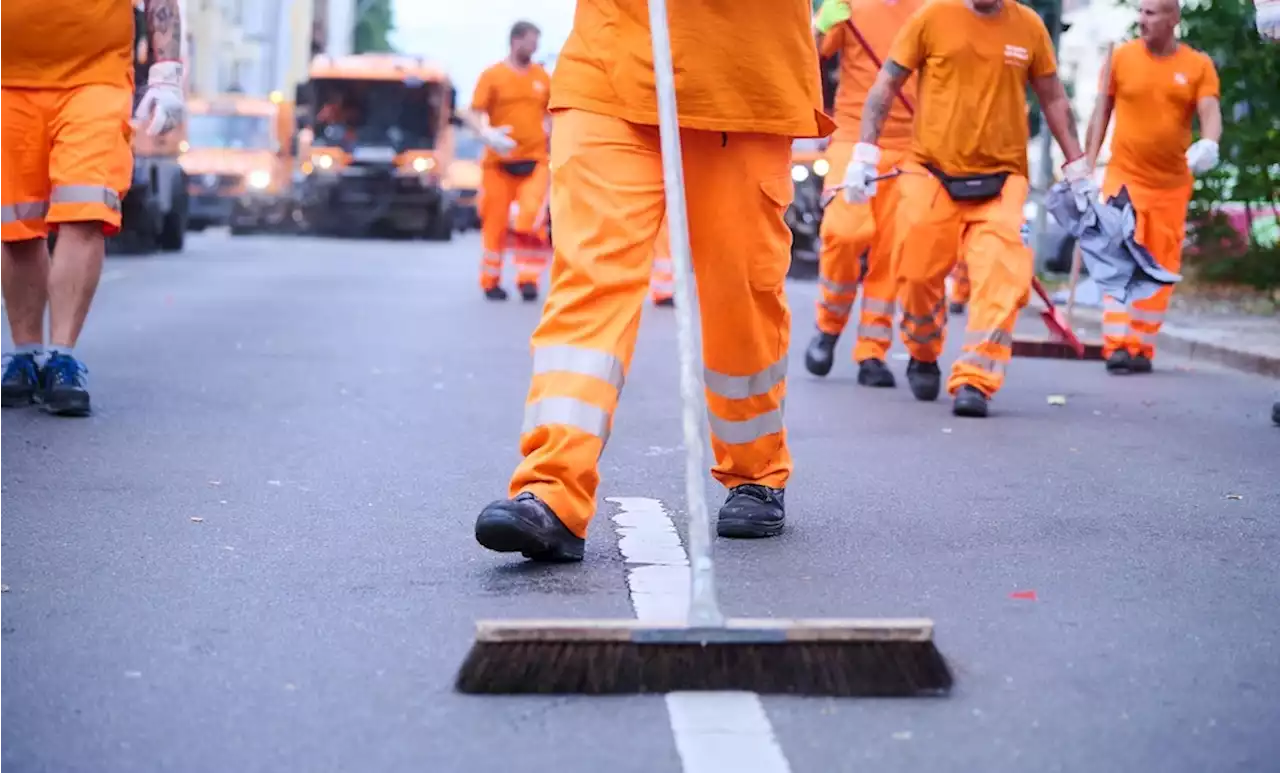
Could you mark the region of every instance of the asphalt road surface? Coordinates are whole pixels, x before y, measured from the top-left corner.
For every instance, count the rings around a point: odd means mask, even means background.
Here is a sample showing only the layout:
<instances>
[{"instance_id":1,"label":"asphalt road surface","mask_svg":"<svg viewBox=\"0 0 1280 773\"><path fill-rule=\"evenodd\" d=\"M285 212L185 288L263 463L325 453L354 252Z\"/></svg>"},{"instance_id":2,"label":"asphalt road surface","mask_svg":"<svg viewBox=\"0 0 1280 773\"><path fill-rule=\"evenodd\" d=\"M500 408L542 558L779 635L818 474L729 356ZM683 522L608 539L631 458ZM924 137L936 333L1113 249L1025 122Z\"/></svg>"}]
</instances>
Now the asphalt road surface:
<instances>
[{"instance_id":1,"label":"asphalt road surface","mask_svg":"<svg viewBox=\"0 0 1280 773\"><path fill-rule=\"evenodd\" d=\"M907 392L859 389L847 359L824 381L806 374L799 354L811 327L814 284L797 285L788 420L798 468L788 493L790 529L778 540L717 543L725 605L730 614L782 616L930 616L958 678L954 694L943 699L854 701L722 695L601 698L462 697L451 688L477 617L631 617L643 603L671 601L672 583L654 590L619 550L618 528L642 531L623 551L638 563L671 520L685 528L672 312L647 307L638 352L604 465L602 504L581 566L533 567L485 552L472 541L473 516L504 489L515 459L537 304L484 302L477 288L478 239L473 233L446 245L208 235L193 238L184 255L112 259L79 351L90 367L96 416L62 421L26 409L3 413L3 762L6 773L272 771L731 773L1276 771L1280 737L1280 432L1268 422L1277 382L1160 359L1152 377L1107 378L1098 364L1020 359L988 420L953 419L947 403L917 405Z\"/></svg>"}]
</instances>

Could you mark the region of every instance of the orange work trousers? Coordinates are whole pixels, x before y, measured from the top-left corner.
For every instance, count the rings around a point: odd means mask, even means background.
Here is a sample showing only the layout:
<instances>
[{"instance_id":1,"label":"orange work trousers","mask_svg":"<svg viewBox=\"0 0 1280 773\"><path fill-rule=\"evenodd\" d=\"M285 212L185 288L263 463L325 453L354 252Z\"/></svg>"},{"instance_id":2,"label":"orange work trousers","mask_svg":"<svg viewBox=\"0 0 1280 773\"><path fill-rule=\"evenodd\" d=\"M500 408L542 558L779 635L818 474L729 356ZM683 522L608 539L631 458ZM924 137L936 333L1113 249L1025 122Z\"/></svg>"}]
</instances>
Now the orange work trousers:
<instances>
[{"instance_id":1,"label":"orange work trousers","mask_svg":"<svg viewBox=\"0 0 1280 773\"><path fill-rule=\"evenodd\" d=\"M919 164L906 163L903 176L898 178L901 198L894 261L903 315L901 326L902 339L914 360L937 362L944 348L946 316L945 280L959 259L966 262L972 287L962 356L952 366L947 388L952 394L963 385L971 385L991 397L1001 388L1012 352L1013 328L1020 309L1026 304L1033 271L1033 254L1021 239L1023 208L1028 191L1028 179L1011 174L998 198L983 202L953 202L939 181Z\"/></svg>"},{"instance_id":2,"label":"orange work trousers","mask_svg":"<svg viewBox=\"0 0 1280 773\"><path fill-rule=\"evenodd\" d=\"M533 369L520 444L522 459L510 482L510 496L529 491L548 504L572 532L583 537L596 508L599 464L630 363L653 266L654 244L666 211L658 129L570 108L553 113L551 214L556 234L550 288L540 322L531 338ZM783 216L793 197L789 138L772 135L685 130L681 131L691 247L702 323L704 370L714 464L711 474L727 488L749 483L778 488L786 485L792 469L782 415L791 317L784 293L792 240Z\"/></svg>"},{"instance_id":3,"label":"orange work trousers","mask_svg":"<svg viewBox=\"0 0 1280 773\"><path fill-rule=\"evenodd\" d=\"M856 363L871 359L884 360L891 345L895 310L892 253L900 194L897 178L878 182L876 194L868 203L854 204L837 195L827 207L821 224L820 295L816 310L817 328L826 334L839 335L847 325L859 287L862 286L862 301L853 358ZM829 165L826 180L842 180L851 158L853 142L839 141L829 146L826 157ZM884 174L901 165L905 153L885 150L877 173Z\"/></svg>"},{"instance_id":4,"label":"orange work trousers","mask_svg":"<svg viewBox=\"0 0 1280 773\"><path fill-rule=\"evenodd\" d=\"M133 165L131 116L133 95L129 89L110 85L89 85L64 89L4 88L0 100L0 220L0 237L5 243L47 237L50 228L66 222L101 222L106 236L120 231L122 199L132 183Z\"/></svg>"},{"instance_id":5,"label":"orange work trousers","mask_svg":"<svg viewBox=\"0 0 1280 773\"><path fill-rule=\"evenodd\" d=\"M500 163L487 164L482 171L482 193L478 203L481 221L483 251L480 278L481 287L486 290L497 286L501 279L504 253L510 249L515 264L518 284L538 284L549 257L545 227L549 177L547 162L538 162L529 175L521 176L506 171Z\"/></svg>"},{"instance_id":6,"label":"orange work trousers","mask_svg":"<svg viewBox=\"0 0 1280 773\"><path fill-rule=\"evenodd\" d=\"M1192 193L1192 186L1169 189L1158 189L1141 186L1117 172L1109 170L1104 182L1103 195L1109 197L1117 194L1122 186L1126 187L1137 214L1136 238L1162 267L1180 273L1187 211ZM1173 286L1165 286L1149 298L1133 301L1129 306L1109 296L1104 297L1103 334L1104 357L1124 348L1131 354L1153 358L1155 346L1173 291Z\"/></svg>"},{"instance_id":7,"label":"orange work trousers","mask_svg":"<svg viewBox=\"0 0 1280 773\"><path fill-rule=\"evenodd\" d=\"M967 263L962 259L958 259L955 266L950 275L950 289L949 298L950 302L960 304L967 304L971 294L971 285Z\"/></svg>"},{"instance_id":8,"label":"orange work trousers","mask_svg":"<svg viewBox=\"0 0 1280 773\"><path fill-rule=\"evenodd\" d=\"M664 219L654 243L654 261L650 284L650 297L653 302L657 303L670 299L674 296L674 269L669 246L669 238L666 220Z\"/></svg>"}]
</instances>

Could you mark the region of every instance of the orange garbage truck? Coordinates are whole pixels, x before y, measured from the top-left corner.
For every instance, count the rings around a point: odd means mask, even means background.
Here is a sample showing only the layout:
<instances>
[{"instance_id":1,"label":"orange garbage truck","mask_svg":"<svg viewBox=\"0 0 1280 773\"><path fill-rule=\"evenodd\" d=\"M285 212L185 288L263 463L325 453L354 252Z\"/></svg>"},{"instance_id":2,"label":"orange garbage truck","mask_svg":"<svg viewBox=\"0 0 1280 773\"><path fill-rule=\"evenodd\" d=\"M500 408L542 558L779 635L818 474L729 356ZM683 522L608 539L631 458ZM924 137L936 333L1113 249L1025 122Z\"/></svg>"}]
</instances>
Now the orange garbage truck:
<instances>
[{"instance_id":1,"label":"orange garbage truck","mask_svg":"<svg viewBox=\"0 0 1280 773\"><path fill-rule=\"evenodd\" d=\"M452 199L455 229L460 232L480 228L478 201L483 173L480 162L484 147L479 138L468 130L462 129L455 132L454 158L446 171L445 185Z\"/></svg>"},{"instance_id":2,"label":"orange garbage truck","mask_svg":"<svg viewBox=\"0 0 1280 773\"><path fill-rule=\"evenodd\" d=\"M299 136L306 139L297 196L303 221L309 230L322 234L351 236L392 235L448 241L454 232L452 198L444 184L444 176L452 161L456 91L444 71L420 58L395 54L361 54L345 56L318 55L313 61L306 81L297 87L296 102Z\"/></svg>"}]
</instances>

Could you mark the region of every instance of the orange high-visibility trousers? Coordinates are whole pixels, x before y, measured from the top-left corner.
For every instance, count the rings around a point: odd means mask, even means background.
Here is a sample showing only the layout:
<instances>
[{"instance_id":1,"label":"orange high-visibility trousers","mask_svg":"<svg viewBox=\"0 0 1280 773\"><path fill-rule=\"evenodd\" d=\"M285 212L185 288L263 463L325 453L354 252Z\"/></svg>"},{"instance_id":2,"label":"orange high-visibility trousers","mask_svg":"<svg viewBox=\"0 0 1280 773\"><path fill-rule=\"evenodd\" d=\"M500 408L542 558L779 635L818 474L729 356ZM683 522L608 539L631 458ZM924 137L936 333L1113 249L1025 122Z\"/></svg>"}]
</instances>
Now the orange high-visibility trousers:
<instances>
[{"instance_id":1,"label":"orange high-visibility trousers","mask_svg":"<svg viewBox=\"0 0 1280 773\"><path fill-rule=\"evenodd\" d=\"M654 261L650 284L650 297L655 304L670 299L674 296L674 280L673 265L670 250L667 223L664 217L654 244Z\"/></svg>"},{"instance_id":2,"label":"orange high-visibility trousers","mask_svg":"<svg viewBox=\"0 0 1280 773\"><path fill-rule=\"evenodd\" d=\"M971 285L967 263L962 259L958 259L954 268L950 274L950 284L949 302L959 304L967 304L971 294Z\"/></svg>"},{"instance_id":3,"label":"orange high-visibility trousers","mask_svg":"<svg viewBox=\"0 0 1280 773\"><path fill-rule=\"evenodd\" d=\"M89 85L63 89L4 88L0 105L0 202L2 238L6 243L46 237L52 225L69 222L101 222L106 236L118 232L121 222L121 201L132 183L133 165L131 115L133 98L130 89L109 85Z\"/></svg>"},{"instance_id":4,"label":"orange high-visibility trousers","mask_svg":"<svg viewBox=\"0 0 1280 773\"><path fill-rule=\"evenodd\" d=\"M547 162L538 162L529 175L519 176L506 171L498 163L485 165L482 174L482 192L477 204L480 213L483 251L480 276L481 287L486 290L498 285L501 279L504 252L510 248L516 266L518 283L538 284L548 258L544 225L549 178Z\"/></svg>"},{"instance_id":5,"label":"orange high-visibility trousers","mask_svg":"<svg viewBox=\"0 0 1280 773\"><path fill-rule=\"evenodd\" d=\"M999 198L978 203L954 202L935 177L917 163L907 163L899 180L900 196L898 235L894 250L894 266L899 288L898 300L903 310L901 336L913 358L934 363L944 350L946 315L945 280L959 259L966 261L972 286L963 353L953 365L947 387L950 394L969 384L991 397L1001 388L1012 352L1013 329L1018 312L1025 305L1034 271L1032 251L1023 243L1020 233L1028 184L1026 177L1010 175Z\"/></svg>"},{"instance_id":6,"label":"orange high-visibility trousers","mask_svg":"<svg viewBox=\"0 0 1280 773\"><path fill-rule=\"evenodd\" d=\"M572 108L552 114L552 214L556 236L550 288L540 323L531 337L533 369L520 445L523 458L510 481L510 496L527 490L546 502L572 532L583 537L595 511L598 467L632 355L652 269L655 240L664 216L665 200L658 129ZM681 131L691 244L702 324L704 375L714 458L713 476L727 487L750 483L779 488L785 486L792 468L782 416L790 327L784 284L790 260L791 236L783 215L793 196L788 137L686 130Z\"/></svg>"},{"instance_id":7,"label":"orange high-visibility trousers","mask_svg":"<svg viewBox=\"0 0 1280 773\"><path fill-rule=\"evenodd\" d=\"M892 262L899 194L897 179L878 181L876 193L869 203L854 204L837 195L827 207L821 224L820 295L816 309L817 327L823 332L837 336L846 328L860 284L863 292L856 343L852 353L855 363L870 359L884 360L891 345L895 311L895 285ZM829 147L826 156L829 166L826 180L841 181L851 158L854 142L838 140ZM900 151L883 150L878 174L886 174L900 165L905 154Z\"/></svg>"},{"instance_id":8,"label":"orange high-visibility trousers","mask_svg":"<svg viewBox=\"0 0 1280 773\"><path fill-rule=\"evenodd\" d=\"M1161 266L1176 273L1180 272L1186 227L1186 214L1192 194L1192 186L1169 189L1157 189L1141 186L1117 172L1109 170L1104 182L1103 195L1109 197L1116 195L1122 186L1126 187L1137 214L1136 240L1147 249ZM1134 301L1128 306L1109 296L1104 298L1103 330L1103 348L1105 357L1123 348L1131 354L1153 358L1155 346L1173 291L1173 286L1165 286L1149 298Z\"/></svg>"}]
</instances>

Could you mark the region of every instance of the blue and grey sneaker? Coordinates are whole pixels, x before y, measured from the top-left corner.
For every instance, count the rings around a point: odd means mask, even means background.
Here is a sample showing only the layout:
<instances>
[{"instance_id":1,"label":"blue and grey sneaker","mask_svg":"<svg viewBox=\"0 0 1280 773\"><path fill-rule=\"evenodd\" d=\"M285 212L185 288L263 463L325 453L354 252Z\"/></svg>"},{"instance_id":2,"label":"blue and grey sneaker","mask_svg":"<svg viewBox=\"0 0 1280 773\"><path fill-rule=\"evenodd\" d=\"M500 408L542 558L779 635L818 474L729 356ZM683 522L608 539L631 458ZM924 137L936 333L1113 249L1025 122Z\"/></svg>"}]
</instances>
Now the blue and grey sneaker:
<instances>
[{"instance_id":1,"label":"blue and grey sneaker","mask_svg":"<svg viewBox=\"0 0 1280 773\"><path fill-rule=\"evenodd\" d=\"M36 398L45 412L60 416L86 416L90 414L90 397L86 387L88 369L73 356L59 352L53 352L40 370L40 387Z\"/></svg>"},{"instance_id":2,"label":"blue and grey sneaker","mask_svg":"<svg viewBox=\"0 0 1280 773\"><path fill-rule=\"evenodd\" d=\"M33 353L20 353L16 354L4 355L2 389L2 404L4 408L26 406L34 400L39 383L39 367Z\"/></svg>"}]
</instances>

